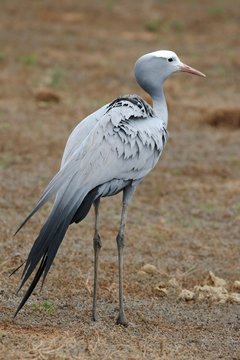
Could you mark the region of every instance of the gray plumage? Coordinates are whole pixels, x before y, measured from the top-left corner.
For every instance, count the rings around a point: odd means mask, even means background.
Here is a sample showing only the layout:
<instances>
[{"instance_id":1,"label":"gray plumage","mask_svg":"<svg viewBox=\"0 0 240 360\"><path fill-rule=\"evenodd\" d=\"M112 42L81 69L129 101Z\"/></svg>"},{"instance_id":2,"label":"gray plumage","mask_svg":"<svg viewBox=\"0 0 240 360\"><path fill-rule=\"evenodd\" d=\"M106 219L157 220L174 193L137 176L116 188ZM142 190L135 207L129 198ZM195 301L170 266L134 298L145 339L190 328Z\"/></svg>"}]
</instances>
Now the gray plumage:
<instances>
[{"instance_id":1,"label":"gray plumage","mask_svg":"<svg viewBox=\"0 0 240 360\"><path fill-rule=\"evenodd\" d=\"M97 272L98 256L101 245L101 241L98 232L98 210L100 197L111 196L123 191L123 208L119 232L117 238L119 261L119 297L120 305L118 323L127 324L123 308L122 291L122 253L124 242L124 231L128 204L136 187L141 181L155 166L161 154L167 139L167 108L162 88L162 84L166 77L177 70L172 67L170 72L168 61L169 57L174 57L178 66L183 65L174 53L167 51L159 51L154 53L146 55L139 59L135 66L135 74L138 82L153 97L153 109L142 98L136 95L128 95L118 98L98 110L79 123L70 136L66 145L61 164L60 170L50 182L33 210L16 232L51 198L56 197L50 214L42 228L32 248L26 261L20 288L23 286L38 264L40 264L33 280L17 310L16 314L28 299L40 278L44 281L68 227L73 222L80 222L87 214L92 204L94 204L96 216L94 239L94 250L95 254L93 319L96 320ZM164 65L168 72L164 71Z\"/></svg>"}]
</instances>

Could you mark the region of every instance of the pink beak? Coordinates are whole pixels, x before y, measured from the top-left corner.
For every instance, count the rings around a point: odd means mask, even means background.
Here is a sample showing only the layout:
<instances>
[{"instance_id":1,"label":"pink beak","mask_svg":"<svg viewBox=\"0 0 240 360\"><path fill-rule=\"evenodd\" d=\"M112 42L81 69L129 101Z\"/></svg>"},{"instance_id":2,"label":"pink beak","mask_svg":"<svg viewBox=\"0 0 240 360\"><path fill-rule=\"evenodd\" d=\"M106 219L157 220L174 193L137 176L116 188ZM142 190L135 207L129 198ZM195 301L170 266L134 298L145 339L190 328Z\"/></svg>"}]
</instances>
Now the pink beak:
<instances>
[{"instance_id":1,"label":"pink beak","mask_svg":"<svg viewBox=\"0 0 240 360\"><path fill-rule=\"evenodd\" d=\"M186 72L197 75L202 77L206 77L206 75L199 71L187 65L182 63L179 68L180 71L182 72Z\"/></svg>"}]
</instances>

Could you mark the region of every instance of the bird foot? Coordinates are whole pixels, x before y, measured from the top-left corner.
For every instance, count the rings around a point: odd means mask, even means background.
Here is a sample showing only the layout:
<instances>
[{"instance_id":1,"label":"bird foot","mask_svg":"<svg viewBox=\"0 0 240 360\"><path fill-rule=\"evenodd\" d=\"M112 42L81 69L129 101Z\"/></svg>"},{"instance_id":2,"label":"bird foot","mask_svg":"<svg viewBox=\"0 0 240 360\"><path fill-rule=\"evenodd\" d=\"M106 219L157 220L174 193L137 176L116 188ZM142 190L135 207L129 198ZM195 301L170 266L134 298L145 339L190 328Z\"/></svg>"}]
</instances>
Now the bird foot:
<instances>
[{"instance_id":1,"label":"bird foot","mask_svg":"<svg viewBox=\"0 0 240 360\"><path fill-rule=\"evenodd\" d=\"M127 327L129 324L125 316L126 315L119 315L116 321L117 326L118 325L121 325L125 327Z\"/></svg>"},{"instance_id":2,"label":"bird foot","mask_svg":"<svg viewBox=\"0 0 240 360\"><path fill-rule=\"evenodd\" d=\"M97 313L93 313L91 319L91 320L95 322L98 321L98 318L96 314Z\"/></svg>"}]
</instances>

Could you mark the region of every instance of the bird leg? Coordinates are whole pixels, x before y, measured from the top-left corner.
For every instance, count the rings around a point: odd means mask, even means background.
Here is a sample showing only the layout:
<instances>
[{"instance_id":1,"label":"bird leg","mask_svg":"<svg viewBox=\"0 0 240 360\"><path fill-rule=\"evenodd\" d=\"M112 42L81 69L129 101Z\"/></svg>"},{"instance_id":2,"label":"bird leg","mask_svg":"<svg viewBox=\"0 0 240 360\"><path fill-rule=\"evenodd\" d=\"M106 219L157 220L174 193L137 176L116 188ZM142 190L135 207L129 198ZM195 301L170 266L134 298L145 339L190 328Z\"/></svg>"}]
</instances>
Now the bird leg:
<instances>
[{"instance_id":1,"label":"bird leg","mask_svg":"<svg viewBox=\"0 0 240 360\"><path fill-rule=\"evenodd\" d=\"M99 210L100 198L96 200L95 200L94 204L95 214L95 224L93 241L94 255L94 280L93 299L92 318L93 322L97 320L96 309L97 296L98 278L98 259L100 250L102 245L100 237L98 232L99 218Z\"/></svg>"},{"instance_id":2,"label":"bird leg","mask_svg":"<svg viewBox=\"0 0 240 360\"><path fill-rule=\"evenodd\" d=\"M125 225L126 223L128 206L135 189L135 187L131 186L129 186L123 190L123 200L121 218L119 230L116 240L117 244L118 254L119 279L119 315L116 322L122 325L127 326L128 324L124 311L123 298L123 255L124 241Z\"/></svg>"}]
</instances>

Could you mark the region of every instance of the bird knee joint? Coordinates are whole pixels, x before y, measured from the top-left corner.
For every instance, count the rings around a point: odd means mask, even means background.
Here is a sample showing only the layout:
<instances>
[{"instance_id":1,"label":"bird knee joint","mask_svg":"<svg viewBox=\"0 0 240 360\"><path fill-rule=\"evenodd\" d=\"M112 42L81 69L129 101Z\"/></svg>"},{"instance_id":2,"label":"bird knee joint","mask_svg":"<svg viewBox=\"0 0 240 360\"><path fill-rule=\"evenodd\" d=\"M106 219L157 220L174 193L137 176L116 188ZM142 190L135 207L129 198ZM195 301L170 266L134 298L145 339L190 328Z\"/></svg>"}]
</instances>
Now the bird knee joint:
<instances>
[{"instance_id":1,"label":"bird knee joint","mask_svg":"<svg viewBox=\"0 0 240 360\"><path fill-rule=\"evenodd\" d=\"M124 247L124 235L119 233L118 234L116 240L119 247Z\"/></svg>"},{"instance_id":2,"label":"bird knee joint","mask_svg":"<svg viewBox=\"0 0 240 360\"><path fill-rule=\"evenodd\" d=\"M99 250L102 246L101 238L100 238L99 234L95 234L93 241L94 247L95 248L99 248Z\"/></svg>"}]
</instances>

